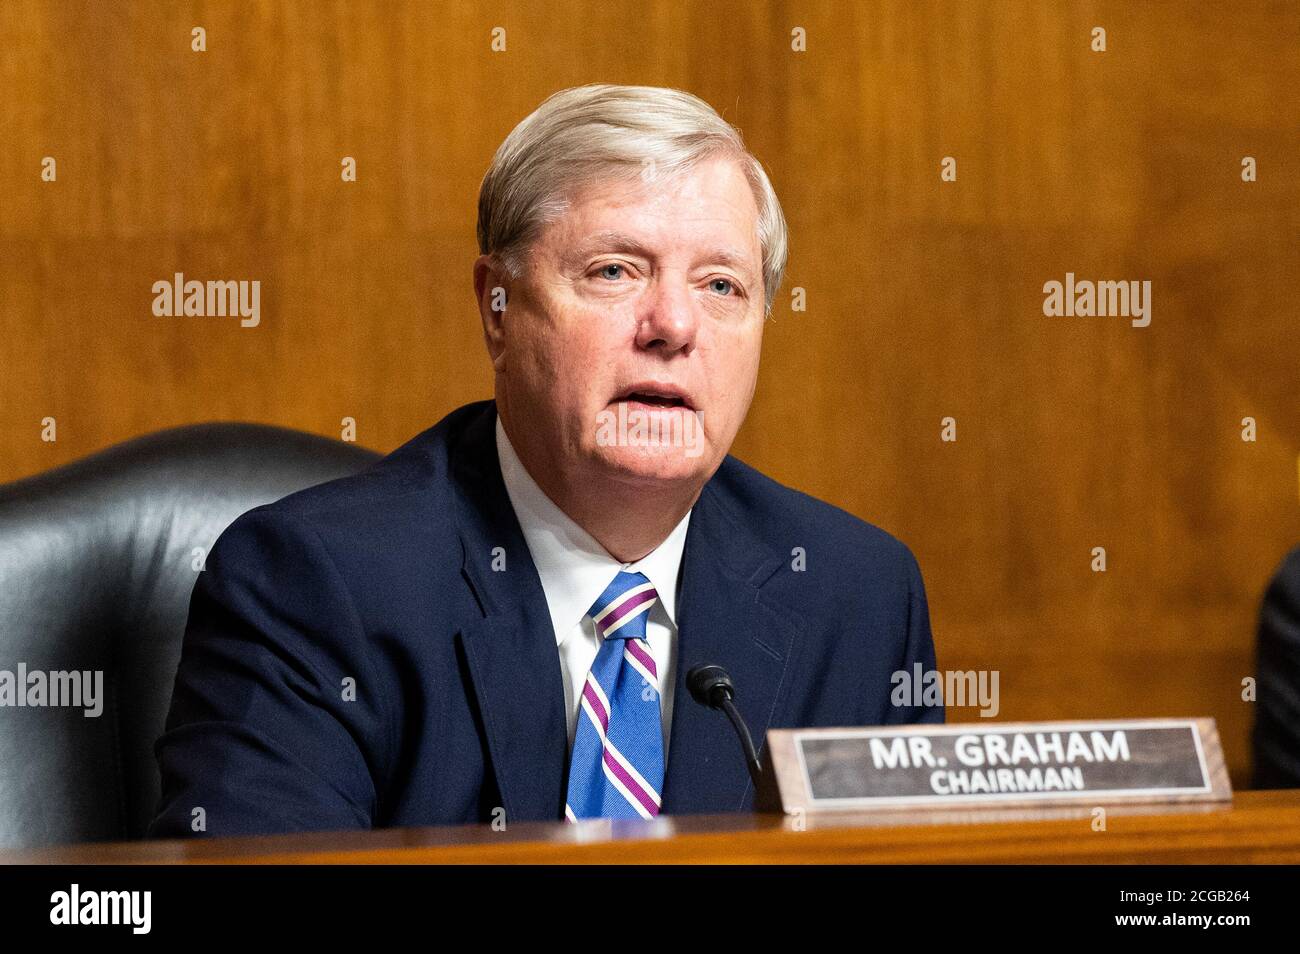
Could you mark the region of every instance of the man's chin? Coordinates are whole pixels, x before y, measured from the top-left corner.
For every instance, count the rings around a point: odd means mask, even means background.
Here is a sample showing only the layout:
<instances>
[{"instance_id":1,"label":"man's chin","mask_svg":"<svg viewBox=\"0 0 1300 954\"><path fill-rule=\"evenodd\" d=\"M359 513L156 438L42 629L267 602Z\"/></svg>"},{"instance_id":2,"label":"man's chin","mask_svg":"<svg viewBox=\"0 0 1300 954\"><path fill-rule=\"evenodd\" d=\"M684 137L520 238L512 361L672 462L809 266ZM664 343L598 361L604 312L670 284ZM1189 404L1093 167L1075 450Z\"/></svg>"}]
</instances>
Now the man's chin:
<instances>
[{"instance_id":1,"label":"man's chin","mask_svg":"<svg viewBox=\"0 0 1300 954\"><path fill-rule=\"evenodd\" d=\"M701 483L706 479L709 455L700 449L670 446L652 447L605 446L596 448L596 455L602 470L612 479L626 483L643 485L649 488L659 485Z\"/></svg>"}]
</instances>

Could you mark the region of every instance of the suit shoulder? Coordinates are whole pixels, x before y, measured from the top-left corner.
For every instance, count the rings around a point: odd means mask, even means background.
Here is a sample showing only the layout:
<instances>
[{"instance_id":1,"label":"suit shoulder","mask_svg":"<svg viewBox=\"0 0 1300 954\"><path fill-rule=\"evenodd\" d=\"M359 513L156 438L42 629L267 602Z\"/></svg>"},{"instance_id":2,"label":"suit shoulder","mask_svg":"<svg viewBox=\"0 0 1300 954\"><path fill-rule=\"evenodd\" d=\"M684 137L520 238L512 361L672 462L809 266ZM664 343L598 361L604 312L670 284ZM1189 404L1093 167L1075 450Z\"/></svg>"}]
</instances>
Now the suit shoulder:
<instances>
[{"instance_id":1,"label":"suit shoulder","mask_svg":"<svg viewBox=\"0 0 1300 954\"><path fill-rule=\"evenodd\" d=\"M1269 589L1272 594L1279 598L1286 598L1293 604L1300 603L1300 547L1296 547L1286 555L1271 579Z\"/></svg>"},{"instance_id":2,"label":"suit shoulder","mask_svg":"<svg viewBox=\"0 0 1300 954\"><path fill-rule=\"evenodd\" d=\"M1260 609L1259 627L1261 644L1279 643L1290 643L1293 651L1300 650L1300 546L1288 553L1269 582Z\"/></svg>"},{"instance_id":3,"label":"suit shoulder","mask_svg":"<svg viewBox=\"0 0 1300 954\"><path fill-rule=\"evenodd\" d=\"M266 531L291 533L293 525L311 527L325 540L346 540L350 543L405 539L416 525L434 534L448 520L451 509L449 446L458 428L470 412L482 410L480 403L457 410L359 472L304 488L274 501L253 508L237 517L222 536L236 536L252 524Z\"/></svg>"},{"instance_id":4,"label":"suit shoulder","mask_svg":"<svg viewBox=\"0 0 1300 954\"><path fill-rule=\"evenodd\" d=\"M718 490L736 506L748 526L780 552L789 552L793 546L816 547L820 550L835 552L842 557L834 562L858 574L866 567L876 574L887 569L910 579L914 573L919 578L919 566L910 548L891 533L832 504L780 483L734 457L728 456L715 476Z\"/></svg>"}]
</instances>

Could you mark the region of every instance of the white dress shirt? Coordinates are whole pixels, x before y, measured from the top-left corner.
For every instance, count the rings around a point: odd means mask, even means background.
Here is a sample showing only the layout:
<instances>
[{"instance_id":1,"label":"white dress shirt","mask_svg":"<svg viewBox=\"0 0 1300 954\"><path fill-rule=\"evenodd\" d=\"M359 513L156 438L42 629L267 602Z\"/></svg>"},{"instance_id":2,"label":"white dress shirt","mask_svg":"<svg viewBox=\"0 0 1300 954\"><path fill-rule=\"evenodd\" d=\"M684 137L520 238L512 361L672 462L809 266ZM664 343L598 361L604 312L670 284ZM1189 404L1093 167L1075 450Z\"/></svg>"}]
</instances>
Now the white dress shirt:
<instances>
[{"instance_id":1,"label":"white dress shirt","mask_svg":"<svg viewBox=\"0 0 1300 954\"><path fill-rule=\"evenodd\" d=\"M682 556L690 515L689 511L656 549L636 563L624 564L616 559L546 496L517 457L498 416L496 423L496 442L504 483L543 587L557 642L564 682L569 750L571 754L577 723L580 693L599 648L599 638L587 611L621 570L643 573L655 588L659 598L648 614L646 639L657 669L663 737L664 766L666 771L674 690L677 631L675 616Z\"/></svg>"}]
</instances>

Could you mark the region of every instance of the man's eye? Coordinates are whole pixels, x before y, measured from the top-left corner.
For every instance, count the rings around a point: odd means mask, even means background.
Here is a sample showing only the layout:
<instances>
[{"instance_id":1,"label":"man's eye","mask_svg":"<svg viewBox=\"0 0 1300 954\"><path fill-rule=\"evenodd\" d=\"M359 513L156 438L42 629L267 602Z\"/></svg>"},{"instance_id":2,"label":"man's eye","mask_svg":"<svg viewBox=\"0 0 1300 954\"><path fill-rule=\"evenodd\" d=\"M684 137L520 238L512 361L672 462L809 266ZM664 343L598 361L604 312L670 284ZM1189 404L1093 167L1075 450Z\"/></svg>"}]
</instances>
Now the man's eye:
<instances>
[{"instance_id":1,"label":"man's eye","mask_svg":"<svg viewBox=\"0 0 1300 954\"><path fill-rule=\"evenodd\" d=\"M607 263L598 269L598 274L607 279L615 280L621 276L618 273L610 274L610 269L621 270L625 268L621 263Z\"/></svg>"},{"instance_id":2,"label":"man's eye","mask_svg":"<svg viewBox=\"0 0 1300 954\"><path fill-rule=\"evenodd\" d=\"M715 291L719 291L724 295L729 295L731 291L735 288L734 284L728 279L722 278L716 278L711 281L711 286L713 286ZM721 289L716 288L720 282L725 287Z\"/></svg>"}]
</instances>

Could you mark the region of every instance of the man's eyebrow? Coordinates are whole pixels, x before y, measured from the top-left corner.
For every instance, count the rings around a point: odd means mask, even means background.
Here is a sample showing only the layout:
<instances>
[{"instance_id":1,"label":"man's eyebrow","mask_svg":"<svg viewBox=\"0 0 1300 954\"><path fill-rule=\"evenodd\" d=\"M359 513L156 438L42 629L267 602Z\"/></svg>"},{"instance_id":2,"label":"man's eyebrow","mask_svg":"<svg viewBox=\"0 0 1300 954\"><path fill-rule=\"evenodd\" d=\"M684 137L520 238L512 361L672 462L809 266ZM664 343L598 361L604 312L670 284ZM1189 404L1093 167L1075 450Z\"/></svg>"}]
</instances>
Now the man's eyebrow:
<instances>
[{"instance_id":1,"label":"man's eyebrow","mask_svg":"<svg viewBox=\"0 0 1300 954\"><path fill-rule=\"evenodd\" d=\"M613 251L630 252L648 258L652 257L649 249L633 236L614 230L603 230L589 235L567 252L564 257L566 262L578 263L582 259L599 251Z\"/></svg>"},{"instance_id":2,"label":"man's eyebrow","mask_svg":"<svg viewBox=\"0 0 1300 954\"><path fill-rule=\"evenodd\" d=\"M602 230L588 236L572 248L563 258L566 263L577 264L586 257L599 251L627 252L649 259L655 256L640 240L626 233L615 230ZM752 278L753 274L747 256L738 250L728 247L714 247L703 256L706 260L729 266Z\"/></svg>"},{"instance_id":3,"label":"man's eyebrow","mask_svg":"<svg viewBox=\"0 0 1300 954\"><path fill-rule=\"evenodd\" d=\"M736 250L724 247L711 249L707 256L709 260L730 266L748 277L753 277L748 256Z\"/></svg>"}]
</instances>

